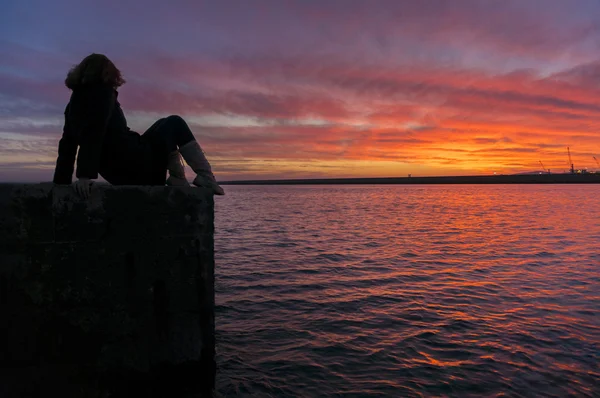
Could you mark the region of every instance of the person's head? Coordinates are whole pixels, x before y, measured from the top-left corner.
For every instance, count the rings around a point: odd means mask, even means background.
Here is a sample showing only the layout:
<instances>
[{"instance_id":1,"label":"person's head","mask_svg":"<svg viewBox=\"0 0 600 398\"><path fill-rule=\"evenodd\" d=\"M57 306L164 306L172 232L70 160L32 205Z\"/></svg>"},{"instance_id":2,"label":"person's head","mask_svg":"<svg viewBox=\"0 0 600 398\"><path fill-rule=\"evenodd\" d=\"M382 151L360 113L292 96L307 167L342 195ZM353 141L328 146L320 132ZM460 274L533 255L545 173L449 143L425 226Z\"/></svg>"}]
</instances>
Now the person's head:
<instances>
[{"instance_id":1,"label":"person's head","mask_svg":"<svg viewBox=\"0 0 600 398\"><path fill-rule=\"evenodd\" d=\"M102 54L93 53L84 58L80 63L72 67L68 73L65 82L66 87L72 90L76 87L88 84L101 83L109 85L115 89L125 83L119 70L109 58Z\"/></svg>"}]
</instances>

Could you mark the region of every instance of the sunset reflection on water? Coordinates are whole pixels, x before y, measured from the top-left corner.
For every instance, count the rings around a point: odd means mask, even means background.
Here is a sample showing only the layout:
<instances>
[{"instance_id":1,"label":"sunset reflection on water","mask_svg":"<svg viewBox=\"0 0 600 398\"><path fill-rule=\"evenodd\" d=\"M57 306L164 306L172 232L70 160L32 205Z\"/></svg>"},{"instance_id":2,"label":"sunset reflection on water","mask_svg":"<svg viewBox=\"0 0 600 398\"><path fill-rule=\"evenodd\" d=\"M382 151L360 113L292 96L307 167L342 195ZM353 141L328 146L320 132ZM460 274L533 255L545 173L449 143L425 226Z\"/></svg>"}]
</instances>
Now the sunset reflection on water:
<instances>
[{"instance_id":1,"label":"sunset reflection on water","mask_svg":"<svg viewBox=\"0 0 600 398\"><path fill-rule=\"evenodd\" d=\"M594 211L600 207L600 187L577 185L506 186L271 186L227 187L227 196L216 200L216 248L218 360L218 390L222 395L287 396L383 395L388 396L508 396L600 396L600 250L600 220Z\"/></svg>"}]
</instances>

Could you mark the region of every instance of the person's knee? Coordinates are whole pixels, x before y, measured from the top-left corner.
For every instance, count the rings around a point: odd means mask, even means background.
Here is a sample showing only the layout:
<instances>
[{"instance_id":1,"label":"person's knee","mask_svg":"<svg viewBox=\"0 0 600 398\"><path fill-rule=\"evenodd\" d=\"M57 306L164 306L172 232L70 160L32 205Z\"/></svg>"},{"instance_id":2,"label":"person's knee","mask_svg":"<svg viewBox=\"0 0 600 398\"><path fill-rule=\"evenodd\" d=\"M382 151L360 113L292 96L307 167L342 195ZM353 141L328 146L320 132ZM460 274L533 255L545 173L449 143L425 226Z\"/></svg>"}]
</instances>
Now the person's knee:
<instances>
[{"instance_id":1,"label":"person's knee","mask_svg":"<svg viewBox=\"0 0 600 398\"><path fill-rule=\"evenodd\" d=\"M177 115L171 115L165 118L165 130L164 134L169 137L168 140L178 146L182 146L191 140L195 139L187 123L181 116Z\"/></svg>"},{"instance_id":2,"label":"person's knee","mask_svg":"<svg viewBox=\"0 0 600 398\"><path fill-rule=\"evenodd\" d=\"M171 115L165 118L169 123L176 124L186 124L185 120L180 116L178 115Z\"/></svg>"}]
</instances>

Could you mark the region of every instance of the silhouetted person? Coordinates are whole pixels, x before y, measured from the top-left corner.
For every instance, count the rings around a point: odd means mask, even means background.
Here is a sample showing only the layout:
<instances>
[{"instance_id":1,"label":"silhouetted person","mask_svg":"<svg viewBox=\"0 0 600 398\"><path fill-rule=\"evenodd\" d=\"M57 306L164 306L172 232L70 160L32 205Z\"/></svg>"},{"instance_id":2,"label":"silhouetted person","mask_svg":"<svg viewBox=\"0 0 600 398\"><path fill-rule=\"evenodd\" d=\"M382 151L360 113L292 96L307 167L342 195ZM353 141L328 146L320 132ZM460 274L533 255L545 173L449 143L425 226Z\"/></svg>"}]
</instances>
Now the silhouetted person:
<instances>
[{"instance_id":1,"label":"silhouetted person","mask_svg":"<svg viewBox=\"0 0 600 398\"><path fill-rule=\"evenodd\" d=\"M174 115L158 120L142 135L129 129L127 122L117 98L117 88L125 82L116 66L103 54L90 54L69 71L64 84L73 91L64 113L65 119L62 138L59 143L57 160L53 182L57 184L71 184L76 154L77 162L75 189L84 197L88 197L92 182L99 174L112 185L159 185L190 186L185 177L181 156L197 175L192 184L211 189L217 196L225 193L217 183L210 165L187 124L181 117ZM170 176L165 180L167 169Z\"/></svg>"}]
</instances>

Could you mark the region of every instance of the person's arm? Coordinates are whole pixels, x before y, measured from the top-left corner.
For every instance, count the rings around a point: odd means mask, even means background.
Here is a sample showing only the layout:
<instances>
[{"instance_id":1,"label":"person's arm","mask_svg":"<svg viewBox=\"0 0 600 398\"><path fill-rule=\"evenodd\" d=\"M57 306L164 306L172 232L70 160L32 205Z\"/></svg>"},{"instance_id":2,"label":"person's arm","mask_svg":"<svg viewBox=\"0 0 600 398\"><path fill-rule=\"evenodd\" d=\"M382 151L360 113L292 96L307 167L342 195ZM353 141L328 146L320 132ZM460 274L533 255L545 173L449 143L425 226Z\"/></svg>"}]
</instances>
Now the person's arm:
<instances>
[{"instance_id":1,"label":"person's arm","mask_svg":"<svg viewBox=\"0 0 600 398\"><path fill-rule=\"evenodd\" d=\"M75 159L77 151L77 142L69 130L67 115L69 111L69 104L65 111L65 123L63 129L63 134L58 146L58 155L53 180L54 184L61 184L68 185L72 183L72 175L73 175Z\"/></svg>"},{"instance_id":2,"label":"person's arm","mask_svg":"<svg viewBox=\"0 0 600 398\"><path fill-rule=\"evenodd\" d=\"M82 97L78 98L77 107L71 110L74 114L74 124L73 128L77 129L76 133L79 138L79 152L77 156L77 164L76 177L80 179L97 179L100 163L103 142L109 120L113 110L115 102L115 94L113 89L109 87L97 87L87 92L83 93Z\"/></svg>"}]
</instances>

